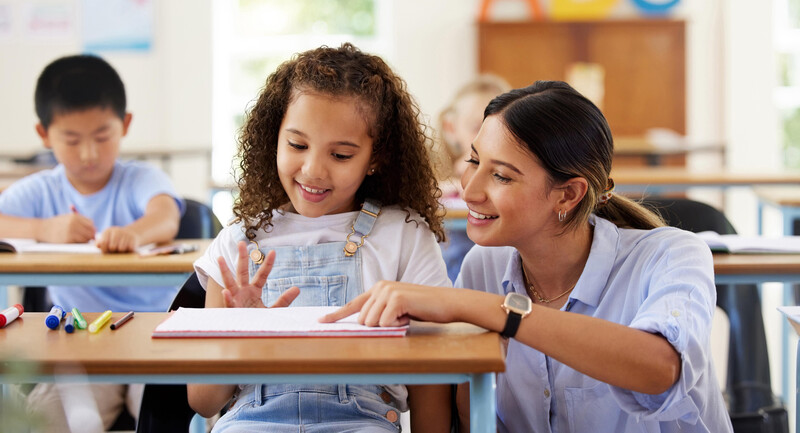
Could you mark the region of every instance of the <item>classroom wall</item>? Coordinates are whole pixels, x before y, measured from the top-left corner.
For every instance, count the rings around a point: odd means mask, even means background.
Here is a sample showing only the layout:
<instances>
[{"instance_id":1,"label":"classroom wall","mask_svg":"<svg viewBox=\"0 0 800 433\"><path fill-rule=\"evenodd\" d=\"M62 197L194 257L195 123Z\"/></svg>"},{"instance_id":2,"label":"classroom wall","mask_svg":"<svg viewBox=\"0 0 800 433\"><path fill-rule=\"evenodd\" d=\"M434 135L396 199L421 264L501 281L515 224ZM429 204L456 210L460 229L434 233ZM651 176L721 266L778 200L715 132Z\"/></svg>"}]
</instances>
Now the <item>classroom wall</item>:
<instances>
[{"instance_id":1,"label":"classroom wall","mask_svg":"<svg viewBox=\"0 0 800 433\"><path fill-rule=\"evenodd\" d=\"M134 116L129 135L123 140L123 149L184 149L195 148L210 149L211 143L211 0L171 0L154 2L155 13L153 47L148 52L104 52L100 54L119 71L126 86L129 110ZM0 38L0 153L30 153L43 149L33 127L37 121L34 110L33 96L37 75L49 62L60 56L82 52L80 21L82 2L78 0L40 2L21 0L2 0L0 7L10 7L15 20L11 35ZM74 26L64 38L33 37L23 24L25 13L38 4L58 5L72 12ZM206 200L209 168L204 156L172 158L167 167L180 194Z\"/></svg>"},{"instance_id":2,"label":"classroom wall","mask_svg":"<svg viewBox=\"0 0 800 433\"><path fill-rule=\"evenodd\" d=\"M683 0L677 14L687 20L687 128L689 137L699 142L725 141L728 145L726 165L734 168L777 167L780 161L777 121L771 102L774 74L771 32L771 2L726 2L722 0ZM154 2L156 14L153 49L144 53L102 53L120 72L127 86L134 122L123 146L128 149L169 148L210 148L212 132L212 49L213 8L228 0L171 0ZM388 8L391 17L388 61L405 79L426 115L433 120L456 89L471 78L477 69L475 16L480 0L383 0L380 6ZM32 98L36 75L52 58L81 50L79 19L81 0L53 0L46 2L27 0L0 0L0 7L7 6L20 10L40 3L57 4L72 8L77 25L70 37L59 40L31 40L20 27L11 38L0 36L0 148L0 152L31 152L41 148L32 126L36 123ZM208 182L204 158L176 158L168 167L179 190L184 195L205 199ZM522 1L495 1L495 15L509 16L525 11ZM740 231L754 231L755 220L743 215L736 224ZM689 164L701 167L714 163L700 159ZM742 212L733 212L732 219L737 219Z\"/></svg>"}]
</instances>

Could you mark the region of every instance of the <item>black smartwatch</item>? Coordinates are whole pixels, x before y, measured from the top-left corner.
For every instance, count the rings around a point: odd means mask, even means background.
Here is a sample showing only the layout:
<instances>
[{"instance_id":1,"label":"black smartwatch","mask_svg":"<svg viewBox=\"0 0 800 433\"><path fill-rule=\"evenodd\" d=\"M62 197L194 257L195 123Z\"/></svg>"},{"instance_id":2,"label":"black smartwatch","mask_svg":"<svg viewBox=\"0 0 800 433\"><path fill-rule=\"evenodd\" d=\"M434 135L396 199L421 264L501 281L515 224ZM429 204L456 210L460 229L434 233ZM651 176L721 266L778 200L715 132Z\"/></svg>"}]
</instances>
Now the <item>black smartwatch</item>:
<instances>
[{"instance_id":1,"label":"black smartwatch","mask_svg":"<svg viewBox=\"0 0 800 433\"><path fill-rule=\"evenodd\" d=\"M505 326L500 335L505 338L513 338L516 334L522 319L523 318L529 315L532 309L532 300L527 296L512 292L507 294L501 308L506 311L508 316Z\"/></svg>"}]
</instances>

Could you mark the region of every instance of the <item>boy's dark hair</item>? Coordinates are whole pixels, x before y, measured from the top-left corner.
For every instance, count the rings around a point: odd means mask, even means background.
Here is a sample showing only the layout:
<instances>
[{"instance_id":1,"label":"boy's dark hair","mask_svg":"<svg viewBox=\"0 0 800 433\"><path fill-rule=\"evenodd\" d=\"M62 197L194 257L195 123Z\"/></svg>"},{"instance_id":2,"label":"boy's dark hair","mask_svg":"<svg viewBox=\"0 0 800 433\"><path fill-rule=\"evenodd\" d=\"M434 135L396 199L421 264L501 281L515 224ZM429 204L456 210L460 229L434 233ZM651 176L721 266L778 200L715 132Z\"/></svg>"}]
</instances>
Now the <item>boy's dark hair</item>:
<instances>
[{"instance_id":1,"label":"boy's dark hair","mask_svg":"<svg viewBox=\"0 0 800 433\"><path fill-rule=\"evenodd\" d=\"M422 216L438 239L444 239L443 219L437 199L441 194L436 182L430 156L431 143L417 105L407 91L405 82L379 57L364 53L348 42L338 48L322 47L301 53L281 65L267 79L266 84L257 101L249 113L239 139L239 149L241 176L237 181L240 192L232 210L237 221L244 222L248 239L254 239L256 230L271 227L272 212L290 201L279 180L277 165L277 153L279 129L289 104L302 92L315 92L327 95L355 98L368 124L368 133L373 139L372 160L377 163L375 173L365 178L356 193L357 203L371 197L387 205L397 205L405 209L413 209Z\"/></svg>"},{"instance_id":2,"label":"boy's dark hair","mask_svg":"<svg viewBox=\"0 0 800 433\"><path fill-rule=\"evenodd\" d=\"M126 112L126 97L123 83L120 77L110 64L98 57L90 55L76 55L59 58L45 67L38 79L35 92L35 109L41 123L46 130L53 120L54 115L94 108L110 108L120 119L124 119Z\"/></svg>"},{"instance_id":3,"label":"boy's dark hair","mask_svg":"<svg viewBox=\"0 0 800 433\"><path fill-rule=\"evenodd\" d=\"M547 171L551 188L572 178L581 177L588 181L588 190L578 206L568 216L564 224L565 230L585 223L593 212L621 227L649 229L665 225L660 217L641 205L619 194L613 194L605 204L598 199L611 184L609 180L613 155L613 140L608 123L598 107L566 83L559 81L537 81L530 86L512 90L493 99L484 111L484 118L496 115L517 140L520 146L536 158L542 167Z\"/></svg>"}]
</instances>

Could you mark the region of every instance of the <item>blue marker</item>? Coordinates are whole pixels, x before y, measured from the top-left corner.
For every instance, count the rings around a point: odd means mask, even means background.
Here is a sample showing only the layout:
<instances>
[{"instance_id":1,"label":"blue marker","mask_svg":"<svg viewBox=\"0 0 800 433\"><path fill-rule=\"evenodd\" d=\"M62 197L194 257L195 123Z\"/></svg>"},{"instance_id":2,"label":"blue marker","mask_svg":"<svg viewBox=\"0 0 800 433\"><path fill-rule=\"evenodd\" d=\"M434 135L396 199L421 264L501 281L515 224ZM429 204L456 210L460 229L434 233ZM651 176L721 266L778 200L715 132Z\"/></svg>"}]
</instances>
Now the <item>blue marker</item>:
<instances>
[{"instance_id":1,"label":"blue marker","mask_svg":"<svg viewBox=\"0 0 800 433\"><path fill-rule=\"evenodd\" d=\"M69 314L66 317L65 325L64 326L64 330L68 333L73 333L73 332L75 328L74 324L75 318L73 315Z\"/></svg>"},{"instance_id":2,"label":"blue marker","mask_svg":"<svg viewBox=\"0 0 800 433\"><path fill-rule=\"evenodd\" d=\"M57 329L61 321L65 317L65 312L61 306L54 305L51 309L48 315L46 316L45 323L47 327L53 330Z\"/></svg>"}]
</instances>

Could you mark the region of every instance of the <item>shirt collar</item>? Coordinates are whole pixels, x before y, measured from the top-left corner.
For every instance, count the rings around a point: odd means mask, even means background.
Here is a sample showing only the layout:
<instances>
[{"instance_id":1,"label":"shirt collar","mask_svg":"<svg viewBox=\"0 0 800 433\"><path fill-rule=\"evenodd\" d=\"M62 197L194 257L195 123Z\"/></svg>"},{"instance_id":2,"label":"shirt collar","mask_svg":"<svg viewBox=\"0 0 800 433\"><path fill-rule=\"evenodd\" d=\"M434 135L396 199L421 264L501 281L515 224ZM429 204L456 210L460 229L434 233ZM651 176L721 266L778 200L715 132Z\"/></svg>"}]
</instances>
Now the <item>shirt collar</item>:
<instances>
[{"instance_id":1,"label":"shirt collar","mask_svg":"<svg viewBox=\"0 0 800 433\"><path fill-rule=\"evenodd\" d=\"M574 290L570 294L569 298L580 301L585 304L597 307L616 259L619 247L620 235L618 227L605 219L591 215L588 222L595 227L592 244L588 260ZM507 266L502 279L502 285L505 294L515 292L528 295L522 277L520 253L515 248Z\"/></svg>"}]
</instances>

